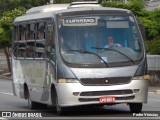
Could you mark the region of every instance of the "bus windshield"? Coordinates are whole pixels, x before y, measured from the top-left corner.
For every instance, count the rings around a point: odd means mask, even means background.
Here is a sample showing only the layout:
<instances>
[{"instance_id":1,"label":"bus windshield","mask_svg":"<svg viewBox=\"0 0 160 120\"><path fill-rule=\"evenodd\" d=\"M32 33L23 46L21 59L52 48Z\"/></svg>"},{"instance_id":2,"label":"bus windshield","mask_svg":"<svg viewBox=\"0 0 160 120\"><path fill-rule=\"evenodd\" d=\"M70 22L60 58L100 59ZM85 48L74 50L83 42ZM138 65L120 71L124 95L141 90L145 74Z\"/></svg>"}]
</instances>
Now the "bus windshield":
<instances>
[{"instance_id":1,"label":"bus windshield","mask_svg":"<svg viewBox=\"0 0 160 120\"><path fill-rule=\"evenodd\" d=\"M74 64L104 64L105 62L108 64L121 63L125 63L129 62L133 64L137 61L141 59L143 55L143 47L142 42L139 31L138 31L136 23L133 17L131 16L122 16L114 15L110 16L106 15L106 16L102 15L104 16L84 16L65 17L59 20L59 40L60 50L62 57L67 63Z\"/></svg>"}]
</instances>

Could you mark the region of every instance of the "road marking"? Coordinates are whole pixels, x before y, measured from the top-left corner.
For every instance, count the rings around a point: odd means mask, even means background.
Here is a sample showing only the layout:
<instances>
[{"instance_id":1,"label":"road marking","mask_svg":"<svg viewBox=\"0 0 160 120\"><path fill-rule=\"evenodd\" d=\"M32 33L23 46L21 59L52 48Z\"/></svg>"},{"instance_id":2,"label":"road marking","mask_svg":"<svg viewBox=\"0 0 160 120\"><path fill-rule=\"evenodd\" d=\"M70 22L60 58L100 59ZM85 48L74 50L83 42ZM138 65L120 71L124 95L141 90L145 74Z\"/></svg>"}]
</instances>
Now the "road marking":
<instances>
[{"instance_id":1,"label":"road marking","mask_svg":"<svg viewBox=\"0 0 160 120\"><path fill-rule=\"evenodd\" d=\"M10 93L0 92L0 94L11 95L13 96L13 93Z\"/></svg>"},{"instance_id":2,"label":"road marking","mask_svg":"<svg viewBox=\"0 0 160 120\"><path fill-rule=\"evenodd\" d=\"M0 120L8 120L8 119L0 117Z\"/></svg>"},{"instance_id":3,"label":"road marking","mask_svg":"<svg viewBox=\"0 0 160 120\"><path fill-rule=\"evenodd\" d=\"M156 99L147 99L149 100L160 101L160 100Z\"/></svg>"},{"instance_id":4,"label":"road marking","mask_svg":"<svg viewBox=\"0 0 160 120\"><path fill-rule=\"evenodd\" d=\"M147 92L150 94L154 94L156 92Z\"/></svg>"}]
</instances>

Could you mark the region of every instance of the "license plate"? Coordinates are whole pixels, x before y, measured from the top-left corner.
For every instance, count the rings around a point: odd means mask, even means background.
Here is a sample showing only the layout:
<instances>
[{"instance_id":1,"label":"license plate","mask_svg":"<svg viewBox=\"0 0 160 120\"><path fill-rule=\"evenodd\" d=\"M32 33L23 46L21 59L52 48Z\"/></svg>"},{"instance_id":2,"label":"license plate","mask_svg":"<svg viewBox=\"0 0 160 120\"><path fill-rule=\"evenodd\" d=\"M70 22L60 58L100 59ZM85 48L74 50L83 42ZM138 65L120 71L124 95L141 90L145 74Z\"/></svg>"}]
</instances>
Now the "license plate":
<instances>
[{"instance_id":1,"label":"license plate","mask_svg":"<svg viewBox=\"0 0 160 120\"><path fill-rule=\"evenodd\" d=\"M107 97L100 97L99 100L100 103L111 103L115 102L115 97L114 96L111 96Z\"/></svg>"}]
</instances>

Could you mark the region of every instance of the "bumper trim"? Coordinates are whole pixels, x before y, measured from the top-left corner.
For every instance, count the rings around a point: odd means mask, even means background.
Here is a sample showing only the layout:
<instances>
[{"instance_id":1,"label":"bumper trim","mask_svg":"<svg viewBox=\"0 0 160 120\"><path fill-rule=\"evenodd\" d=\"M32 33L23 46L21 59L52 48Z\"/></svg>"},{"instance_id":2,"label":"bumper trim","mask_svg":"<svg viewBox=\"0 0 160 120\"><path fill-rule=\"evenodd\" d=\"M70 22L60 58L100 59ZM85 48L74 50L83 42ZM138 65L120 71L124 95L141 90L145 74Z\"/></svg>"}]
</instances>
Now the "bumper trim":
<instances>
[{"instance_id":1,"label":"bumper trim","mask_svg":"<svg viewBox=\"0 0 160 120\"><path fill-rule=\"evenodd\" d=\"M99 98L79 98L79 100L78 98L79 102L98 102L99 100ZM133 100L135 98L134 94L133 96L121 97L115 97L115 101L124 100Z\"/></svg>"}]
</instances>

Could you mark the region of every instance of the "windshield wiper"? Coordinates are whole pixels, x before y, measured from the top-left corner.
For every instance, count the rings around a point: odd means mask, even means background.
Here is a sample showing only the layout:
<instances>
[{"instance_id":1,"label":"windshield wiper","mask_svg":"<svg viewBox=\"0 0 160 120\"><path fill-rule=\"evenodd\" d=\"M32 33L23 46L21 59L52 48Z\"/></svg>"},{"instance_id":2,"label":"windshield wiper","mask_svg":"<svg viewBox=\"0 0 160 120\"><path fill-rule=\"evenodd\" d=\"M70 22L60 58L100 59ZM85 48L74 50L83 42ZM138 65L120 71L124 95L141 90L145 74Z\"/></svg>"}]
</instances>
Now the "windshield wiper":
<instances>
[{"instance_id":1,"label":"windshield wiper","mask_svg":"<svg viewBox=\"0 0 160 120\"><path fill-rule=\"evenodd\" d=\"M112 48L103 48L95 47L91 47L95 49L99 49L110 50L115 51L119 53L127 58L132 62L135 64L137 63L132 59L132 58L125 54L124 53Z\"/></svg>"},{"instance_id":2,"label":"windshield wiper","mask_svg":"<svg viewBox=\"0 0 160 120\"><path fill-rule=\"evenodd\" d=\"M70 51L74 51L84 54L91 54L97 56L98 58L102 60L107 67L109 66L107 62L102 58L101 57L101 56L93 52L88 51L84 50L80 50L82 49L78 50L68 50Z\"/></svg>"}]
</instances>

